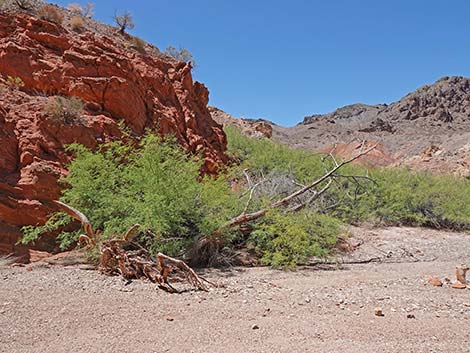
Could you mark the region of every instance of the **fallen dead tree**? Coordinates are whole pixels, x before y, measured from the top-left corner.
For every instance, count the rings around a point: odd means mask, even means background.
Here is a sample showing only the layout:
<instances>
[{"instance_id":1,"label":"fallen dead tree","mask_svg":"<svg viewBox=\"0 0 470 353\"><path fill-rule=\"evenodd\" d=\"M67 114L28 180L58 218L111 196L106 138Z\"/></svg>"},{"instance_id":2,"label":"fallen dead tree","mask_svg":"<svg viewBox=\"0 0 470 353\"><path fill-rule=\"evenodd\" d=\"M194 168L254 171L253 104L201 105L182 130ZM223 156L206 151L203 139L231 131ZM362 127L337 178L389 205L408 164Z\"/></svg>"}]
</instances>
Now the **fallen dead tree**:
<instances>
[{"instance_id":1,"label":"fallen dead tree","mask_svg":"<svg viewBox=\"0 0 470 353\"><path fill-rule=\"evenodd\" d=\"M256 220L263 217L271 210L289 206L300 196L308 192L313 192L312 196L307 199L308 200L294 205L288 210L294 212L300 210L305 207L307 203L312 202L326 192L332 184L338 178L349 178L356 182L359 178L363 178L374 181L367 176L357 176L341 175L336 173L343 167L355 161L373 151L377 147L377 143L366 149L366 142L362 141L359 152L354 156L346 160L339 163L334 156L334 148L324 159L329 158L333 161L334 165L331 169L327 169L326 164L324 164L325 172L323 175L307 185L301 185L298 190L279 200L275 201L267 207L261 209L247 214L248 207L253 195L253 191L263 182L259 182L251 186L247 203L242 213L228 221L218 229L208 236L202 237L196 241L194 245L186 254L190 264L197 265L209 265L217 261L218 254L224 243L222 235L224 231ZM253 184L245 169L244 173L247 180L248 184ZM323 182L325 185L320 189L315 191L315 188L321 186Z\"/></svg>"},{"instance_id":2,"label":"fallen dead tree","mask_svg":"<svg viewBox=\"0 0 470 353\"><path fill-rule=\"evenodd\" d=\"M99 245L100 249L99 270L103 273L109 275L120 275L126 279L147 279L153 283L156 283L160 288L172 293L178 292L170 283L170 279L177 281L185 280L196 289L206 291L210 282L198 276L194 270L187 265L184 261L173 258L162 253L158 253L155 262L151 257L150 253L139 244L132 239L135 235L135 230L140 226L136 224L125 233L121 239L116 238L104 241ZM55 201L56 205L64 212L79 221L87 234L80 235L79 239L79 243L84 244L89 247L93 247L98 246L98 240L99 233L94 231L90 222L84 214L72 207L59 201Z\"/></svg>"}]
</instances>

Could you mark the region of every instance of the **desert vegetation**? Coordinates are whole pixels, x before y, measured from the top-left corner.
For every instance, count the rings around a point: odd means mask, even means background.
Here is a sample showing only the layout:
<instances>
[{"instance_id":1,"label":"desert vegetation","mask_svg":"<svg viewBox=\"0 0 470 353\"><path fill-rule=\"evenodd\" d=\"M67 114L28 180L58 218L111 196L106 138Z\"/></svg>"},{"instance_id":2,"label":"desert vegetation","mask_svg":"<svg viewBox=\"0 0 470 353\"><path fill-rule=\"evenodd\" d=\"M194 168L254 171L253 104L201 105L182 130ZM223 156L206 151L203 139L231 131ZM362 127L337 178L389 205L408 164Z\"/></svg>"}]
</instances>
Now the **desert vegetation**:
<instances>
[{"instance_id":1,"label":"desert vegetation","mask_svg":"<svg viewBox=\"0 0 470 353\"><path fill-rule=\"evenodd\" d=\"M123 36L129 28L131 31L135 26L132 15L130 12L126 11L121 14L115 14L113 18L114 21L118 28L119 31Z\"/></svg>"},{"instance_id":2,"label":"desert vegetation","mask_svg":"<svg viewBox=\"0 0 470 353\"><path fill-rule=\"evenodd\" d=\"M355 163L343 167L343 175L353 175L355 178L339 178L311 207L319 213L327 214L347 223L371 222L378 225L405 225L455 229L466 229L470 227L467 216L470 212L470 183L468 179L451 176L439 176L426 172L416 172L401 168L373 168L367 169ZM278 144L266 139L249 139L231 126L226 129L229 142L229 152L237 159L240 164L258 174L265 174L271 171L288 175L287 179L294 180L293 184L304 183L311 174L318 175L322 172L324 156Z\"/></svg>"},{"instance_id":3,"label":"desert vegetation","mask_svg":"<svg viewBox=\"0 0 470 353\"><path fill-rule=\"evenodd\" d=\"M166 54L179 61L188 62L194 67L196 67L196 63L194 58L192 54L185 48L179 47L181 48L177 48L173 46L168 46L165 51L165 55Z\"/></svg>"},{"instance_id":4,"label":"desert vegetation","mask_svg":"<svg viewBox=\"0 0 470 353\"><path fill-rule=\"evenodd\" d=\"M83 5L76 3L72 3L67 6L68 10L69 10L76 15L87 18L92 18L94 13L94 3L88 3L84 5Z\"/></svg>"},{"instance_id":5,"label":"desert vegetation","mask_svg":"<svg viewBox=\"0 0 470 353\"><path fill-rule=\"evenodd\" d=\"M40 18L53 22L57 24L61 25L64 19L64 17L60 11L58 7L57 7L53 5L47 4L40 7L37 12Z\"/></svg>"},{"instance_id":6,"label":"desert vegetation","mask_svg":"<svg viewBox=\"0 0 470 353\"><path fill-rule=\"evenodd\" d=\"M51 118L58 121L61 121L67 124L72 124L79 121L84 105L82 101L75 97L69 97L57 96L55 97L51 97L49 101L45 107L45 113Z\"/></svg>"},{"instance_id":7,"label":"desert vegetation","mask_svg":"<svg viewBox=\"0 0 470 353\"><path fill-rule=\"evenodd\" d=\"M24 82L20 77L14 76L7 76L6 83L7 86L12 90L17 90L23 87L24 87L25 83Z\"/></svg>"},{"instance_id":8,"label":"desert vegetation","mask_svg":"<svg viewBox=\"0 0 470 353\"><path fill-rule=\"evenodd\" d=\"M468 193L470 186L469 180L412 172L402 169L367 169L357 164L344 164L341 174L322 179L325 174L339 164L332 155L326 156L292 148L264 139L255 139L244 136L236 128L228 127L229 153L234 161L233 165L220 174L217 179L200 176L201 161L195 156L188 155L173 139L148 135L136 145L117 142L106 144L94 152L76 144L67 148L77 156L69 166L70 174L61 181L67 185L62 200L89 216L91 224L102 232L103 241L123 233L134 224L141 224L136 241L153 255L161 251L177 257L195 250L203 252L208 249L195 246L202 240L218 243L212 247L213 254L226 259L234 247L244 246L255 250L264 264L280 267L291 267L307 262L310 256L324 257L330 254L346 224L372 223L376 224L426 226L439 228L468 229ZM35 241L42 233L61 230L72 220L64 213L55 213L44 226L24 228L23 242ZM58 238L63 249L77 243L80 232L61 232ZM289 198L313 180L319 180L314 189ZM62 112L62 104L57 100L55 105Z\"/></svg>"}]
</instances>

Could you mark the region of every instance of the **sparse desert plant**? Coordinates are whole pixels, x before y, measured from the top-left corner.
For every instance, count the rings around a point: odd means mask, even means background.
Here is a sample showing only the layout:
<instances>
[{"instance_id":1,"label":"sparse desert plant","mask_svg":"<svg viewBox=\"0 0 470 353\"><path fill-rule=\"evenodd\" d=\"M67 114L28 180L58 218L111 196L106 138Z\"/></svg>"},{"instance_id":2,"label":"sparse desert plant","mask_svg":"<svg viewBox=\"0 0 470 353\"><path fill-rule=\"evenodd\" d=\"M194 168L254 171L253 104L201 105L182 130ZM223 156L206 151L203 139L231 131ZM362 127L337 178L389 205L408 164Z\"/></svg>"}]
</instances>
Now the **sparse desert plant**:
<instances>
[{"instance_id":1,"label":"sparse desert plant","mask_svg":"<svg viewBox=\"0 0 470 353\"><path fill-rule=\"evenodd\" d=\"M82 16L80 15L76 15L71 18L70 23L71 26L74 31L79 31L83 29L84 27L84 20Z\"/></svg>"},{"instance_id":2,"label":"sparse desert plant","mask_svg":"<svg viewBox=\"0 0 470 353\"><path fill-rule=\"evenodd\" d=\"M9 88L13 90L17 90L25 86L25 84L23 80L19 77L15 76L7 76L6 84Z\"/></svg>"},{"instance_id":3,"label":"sparse desert plant","mask_svg":"<svg viewBox=\"0 0 470 353\"><path fill-rule=\"evenodd\" d=\"M64 19L64 18L60 11L56 6L48 4L46 4L39 8L37 12L40 18L61 25Z\"/></svg>"},{"instance_id":4,"label":"sparse desert plant","mask_svg":"<svg viewBox=\"0 0 470 353\"><path fill-rule=\"evenodd\" d=\"M72 3L67 6L68 10L69 10L76 15L78 15L82 16L86 18L92 18L94 11L94 4L92 3L88 3L84 6L77 3Z\"/></svg>"},{"instance_id":5,"label":"sparse desert plant","mask_svg":"<svg viewBox=\"0 0 470 353\"><path fill-rule=\"evenodd\" d=\"M23 10L30 10L33 8L32 1L30 0L14 0L14 2L18 8L19 8Z\"/></svg>"},{"instance_id":6,"label":"sparse desert plant","mask_svg":"<svg viewBox=\"0 0 470 353\"><path fill-rule=\"evenodd\" d=\"M79 99L75 97L67 97L57 96L47 104L45 108L46 113L53 119L62 121L69 124L73 123L78 121L80 117L84 106L83 102Z\"/></svg>"},{"instance_id":7,"label":"sparse desert plant","mask_svg":"<svg viewBox=\"0 0 470 353\"><path fill-rule=\"evenodd\" d=\"M132 29L136 26L135 25L133 21L132 15L130 12L126 11L120 15L116 14L115 15L113 19L114 19L114 21L118 27L120 33L124 35L127 29Z\"/></svg>"},{"instance_id":8,"label":"sparse desert plant","mask_svg":"<svg viewBox=\"0 0 470 353\"><path fill-rule=\"evenodd\" d=\"M185 48L180 47L179 49L173 46L168 46L165 51L165 55L166 54L170 56L179 61L187 62L191 63L193 67L196 67L196 63L191 53Z\"/></svg>"},{"instance_id":9,"label":"sparse desert plant","mask_svg":"<svg viewBox=\"0 0 470 353\"><path fill-rule=\"evenodd\" d=\"M131 46L140 53L145 53L145 49L146 43L145 41L138 37L132 37L132 42Z\"/></svg>"}]
</instances>

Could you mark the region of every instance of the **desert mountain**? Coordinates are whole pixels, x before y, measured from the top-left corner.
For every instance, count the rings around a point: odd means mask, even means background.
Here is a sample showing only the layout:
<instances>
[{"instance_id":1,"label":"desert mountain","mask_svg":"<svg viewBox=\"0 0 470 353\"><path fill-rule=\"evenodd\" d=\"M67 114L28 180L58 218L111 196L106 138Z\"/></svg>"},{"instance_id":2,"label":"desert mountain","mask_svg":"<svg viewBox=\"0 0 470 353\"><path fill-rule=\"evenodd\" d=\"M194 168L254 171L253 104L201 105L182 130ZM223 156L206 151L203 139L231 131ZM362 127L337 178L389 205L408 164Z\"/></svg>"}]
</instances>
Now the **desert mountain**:
<instances>
[{"instance_id":1,"label":"desert mountain","mask_svg":"<svg viewBox=\"0 0 470 353\"><path fill-rule=\"evenodd\" d=\"M271 124L273 139L292 146L317 151L330 150L337 143L336 152L341 155L350 155L361 140L379 142L379 147L372 159L372 163L380 165L402 165L444 173L451 172L467 176L470 169L470 79L461 77L444 77L433 84L422 87L389 105L374 105L356 104L340 108L331 113L308 116L298 125L288 128ZM213 119L224 125L230 120L220 112L216 114L212 111ZM256 123L249 119L242 119L245 132ZM236 124L241 124L235 119Z\"/></svg>"}]
</instances>

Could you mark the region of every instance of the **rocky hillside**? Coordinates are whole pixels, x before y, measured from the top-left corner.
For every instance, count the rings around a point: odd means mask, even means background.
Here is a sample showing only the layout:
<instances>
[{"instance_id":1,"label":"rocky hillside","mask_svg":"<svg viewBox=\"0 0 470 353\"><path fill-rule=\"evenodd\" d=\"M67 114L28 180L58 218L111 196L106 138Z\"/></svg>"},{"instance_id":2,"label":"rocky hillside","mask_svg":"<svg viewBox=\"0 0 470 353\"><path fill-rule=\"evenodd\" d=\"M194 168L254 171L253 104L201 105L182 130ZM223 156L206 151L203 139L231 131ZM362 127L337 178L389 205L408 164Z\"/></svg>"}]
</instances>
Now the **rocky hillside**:
<instances>
[{"instance_id":1,"label":"rocky hillside","mask_svg":"<svg viewBox=\"0 0 470 353\"><path fill-rule=\"evenodd\" d=\"M289 128L272 125L274 139L292 146L319 151L330 150L334 144L337 144L336 150L338 154L345 156L352 154L360 141L365 140L379 143L379 147L370 158L373 163L379 165L404 165L419 169L424 169L442 173L452 172L461 175L470 176L470 79L461 77L444 77L432 85L421 87L391 105L371 105L357 104L341 108L329 114L307 116L299 125Z\"/></svg>"},{"instance_id":2,"label":"rocky hillside","mask_svg":"<svg viewBox=\"0 0 470 353\"><path fill-rule=\"evenodd\" d=\"M208 91L201 83L193 82L190 64L176 61L161 54L153 47L135 40L132 36L119 34L111 27L101 27L87 18L79 29L72 27L70 11L55 7L61 16L61 21L41 18L34 9L29 12L0 11L0 253L21 252L21 247L15 245L20 235L20 226L43 223L51 210L49 201L59 198L61 187L56 181L67 173L66 166L72 157L63 147L75 141L92 148L103 142L121 138L122 131L119 127L121 123L129 129L131 135L138 136L150 130L164 134L173 133L182 145L190 151L203 153L204 161L204 172L216 173L218 164L225 162L226 139L220 125L213 121L207 107ZM50 107L57 103L57 96L78 97L84 104L77 117L54 113ZM54 239L46 239L36 248L51 250L55 245Z\"/></svg>"}]
</instances>

